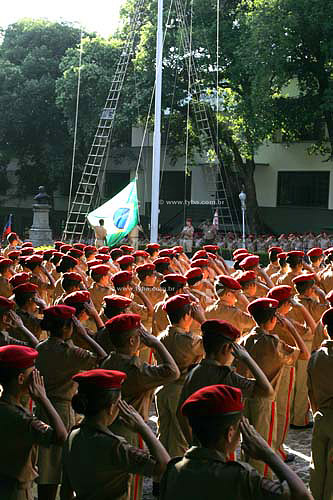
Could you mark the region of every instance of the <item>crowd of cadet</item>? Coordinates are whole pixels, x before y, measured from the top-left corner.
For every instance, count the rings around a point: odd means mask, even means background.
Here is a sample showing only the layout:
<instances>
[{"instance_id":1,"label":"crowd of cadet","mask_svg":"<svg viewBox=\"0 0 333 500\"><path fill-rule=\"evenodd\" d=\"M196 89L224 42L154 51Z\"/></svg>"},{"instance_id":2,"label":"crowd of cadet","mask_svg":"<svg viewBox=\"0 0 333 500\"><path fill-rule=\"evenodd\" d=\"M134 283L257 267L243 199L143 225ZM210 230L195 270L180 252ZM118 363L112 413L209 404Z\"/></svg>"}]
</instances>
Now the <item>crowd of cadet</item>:
<instances>
[{"instance_id":1,"label":"crowd of cadet","mask_svg":"<svg viewBox=\"0 0 333 500\"><path fill-rule=\"evenodd\" d=\"M144 476L153 477L153 495L163 500L303 499L330 500L333 495L333 248L283 251L282 247L272 246L268 250L270 264L266 268L260 267L259 258L242 247L234 251L232 264L221 258L219 245L208 245L188 256L181 245L161 250L158 243L147 244L145 250L135 250L127 244L114 248L56 241L53 248L38 251L28 242L22 244L15 233L11 233L0 259L0 382L2 389L0 401L0 500L73 500L136 500L142 497ZM284 444L290 427L312 433L312 459L309 490L289 465L295 457L287 453ZM148 424L150 419L157 419L157 437Z\"/></svg>"}]
</instances>

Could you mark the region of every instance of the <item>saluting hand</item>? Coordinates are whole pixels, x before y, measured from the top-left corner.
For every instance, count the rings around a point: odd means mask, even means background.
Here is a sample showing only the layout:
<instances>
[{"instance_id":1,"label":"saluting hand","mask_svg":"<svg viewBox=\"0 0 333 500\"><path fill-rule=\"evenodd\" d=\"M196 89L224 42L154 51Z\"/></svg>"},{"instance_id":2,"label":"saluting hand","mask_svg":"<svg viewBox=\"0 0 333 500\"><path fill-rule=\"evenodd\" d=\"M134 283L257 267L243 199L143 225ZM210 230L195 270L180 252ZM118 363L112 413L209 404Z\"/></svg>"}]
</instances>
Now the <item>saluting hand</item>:
<instances>
[{"instance_id":1,"label":"saluting hand","mask_svg":"<svg viewBox=\"0 0 333 500\"><path fill-rule=\"evenodd\" d=\"M251 358L251 357L247 350L242 346L236 343L232 343L232 349L233 347L232 353L235 359L245 362L249 359Z\"/></svg>"},{"instance_id":2,"label":"saluting hand","mask_svg":"<svg viewBox=\"0 0 333 500\"><path fill-rule=\"evenodd\" d=\"M16 327L20 328L24 326L24 324L21 318L15 311L11 310L10 310L8 314L10 321L7 322L7 325L12 327Z\"/></svg>"},{"instance_id":3,"label":"saluting hand","mask_svg":"<svg viewBox=\"0 0 333 500\"><path fill-rule=\"evenodd\" d=\"M274 453L265 440L255 429L249 422L246 417L242 417L240 424L240 429L242 437L242 448L245 454L250 457L254 459L265 461L269 453Z\"/></svg>"},{"instance_id":4,"label":"saluting hand","mask_svg":"<svg viewBox=\"0 0 333 500\"><path fill-rule=\"evenodd\" d=\"M157 338L151 334L145 329L143 325L141 325L139 329L141 343L142 342L145 346L150 347L155 347L158 342L159 342Z\"/></svg>"},{"instance_id":5,"label":"saluting hand","mask_svg":"<svg viewBox=\"0 0 333 500\"><path fill-rule=\"evenodd\" d=\"M34 370L31 375L31 380L29 386L29 391L31 398L35 401L40 401L47 398L43 377L37 369L34 369Z\"/></svg>"},{"instance_id":6,"label":"saluting hand","mask_svg":"<svg viewBox=\"0 0 333 500\"><path fill-rule=\"evenodd\" d=\"M145 425L146 425L143 419L139 413L131 406L127 404L124 400L120 400L118 404L120 419L125 425L136 432L140 432Z\"/></svg>"}]
</instances>

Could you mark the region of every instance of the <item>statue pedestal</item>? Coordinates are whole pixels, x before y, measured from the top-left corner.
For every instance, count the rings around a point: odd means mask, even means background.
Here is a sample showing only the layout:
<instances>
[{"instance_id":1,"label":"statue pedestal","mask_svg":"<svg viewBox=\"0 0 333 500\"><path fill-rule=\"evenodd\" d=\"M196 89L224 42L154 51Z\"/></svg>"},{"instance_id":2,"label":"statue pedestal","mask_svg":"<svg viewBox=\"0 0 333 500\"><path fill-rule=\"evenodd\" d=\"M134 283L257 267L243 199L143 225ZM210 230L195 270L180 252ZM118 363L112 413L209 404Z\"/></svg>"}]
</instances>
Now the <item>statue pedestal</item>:
<instances>
[{"instance_id":1,"label":"statue pedestal","mask_svg":"<svg viewBox=\"0 0 333 500\"><path fill-rule=\"evenodd\" d=\"M50 205L46 204L34 204L33 207L33 224L29 232L29 238L35 247L42 246L53 245L52 232L49 225L49 219Z\"/></svg>"}]
</instances>

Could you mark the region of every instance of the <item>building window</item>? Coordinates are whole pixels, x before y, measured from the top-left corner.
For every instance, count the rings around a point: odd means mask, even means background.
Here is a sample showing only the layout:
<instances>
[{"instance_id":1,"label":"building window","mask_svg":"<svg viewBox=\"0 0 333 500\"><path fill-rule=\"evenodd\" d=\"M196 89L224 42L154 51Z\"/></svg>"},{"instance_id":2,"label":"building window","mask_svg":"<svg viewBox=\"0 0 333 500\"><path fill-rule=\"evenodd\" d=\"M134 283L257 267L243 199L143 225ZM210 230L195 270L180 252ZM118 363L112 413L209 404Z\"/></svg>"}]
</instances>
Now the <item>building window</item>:
<instances>
[{"instance_id":1,"label":"building window","mask_svg":"<svg viewBox=\"0 0 333 500\"><path fill-rule=\"evenodd\" d=\"M277 206L313 207L328 208L330 172L307 171L285 171L281 172L278 172L278 183Z\"/></svg>"}]
</instances>

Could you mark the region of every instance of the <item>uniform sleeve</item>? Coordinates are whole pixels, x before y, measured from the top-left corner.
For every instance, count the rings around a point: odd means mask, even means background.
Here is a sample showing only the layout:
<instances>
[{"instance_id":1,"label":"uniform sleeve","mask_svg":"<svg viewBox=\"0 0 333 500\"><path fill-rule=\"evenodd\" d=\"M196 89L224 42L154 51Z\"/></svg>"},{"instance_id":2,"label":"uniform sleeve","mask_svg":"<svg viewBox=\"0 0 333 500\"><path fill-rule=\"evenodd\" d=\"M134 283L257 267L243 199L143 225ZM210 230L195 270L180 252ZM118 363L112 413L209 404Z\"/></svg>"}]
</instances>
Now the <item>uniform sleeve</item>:
<instances>
[{"instance_id":1,"label":"uniform sleeve","mask_svg":"<svg viewBox=\"0 0 333 500\"><path fill-rule=\"evenodd\" d=\"M29 347L29 343L27 342L22 341L10 336L6 336L8 337L4 340L3 338L0 338L0 345L17 345L22 346Z\"/></svg>"},{"instance_id":2,"label":"uniform sleeve","mask_svg":"<svg viewBox=\"0 0 333 500\"><path fill-rule=\"evenodd\" d=\"M67 355L70 359L72 363L73 369L82 370L87 370L95 368L97 365L97 356L89 351L76 346L73 344L68 344L68 350Z\"/></svg>"},{"instance_id":3,"label":"uniform sleeve","mask_svg":"<svg viewBox=\"0 0 333 500\"><path fill-rule=\"evenodd\" d=\"M165 364L160 364L156 366L150 365L147 363L143 363L139 370L137 374L137 383L140 390L147 390L151 389L156 388L168 382L173 373L169 366Z\"/></svg>"},{"instance_id":4,"label":"uniform sleeve","mask_svg":"<svg viewBox=\"0 0 333 500\"><path fill-rule=\"evenodd\" d=\"M237 323L235 326L239 327L242 330L248 330L252 329L255 325L256 324L252 317L248 314L240 310L238 311L237 312L236 319Z\"/></svg>"},{"instance_id":5,"label":"uniform sleeve","mask_svg":"<svg viewBox=\"0 0 333 500\"><path fill-rule=\"evenodd\" d=\"M145 305L141 304L136 303L138 302L132 301L131 308L134 314L139 314L141 318L142 321L144 321L148 320L149 316L148 310Z\"/></svg>"},{"instance_id":6,"label":"uniform sleeve","mask_svg":"<svg viewBox=\"0 0 333 500\"><path fill-rule=\"evenodd\" d=\"M123 471L134 474L137 474L150 477L154 475L156 461L145 451L132 446L123 439L117 439L115 445L111 448L110 460L113 467L116 463Z\"/></svg>"},{"instance_id":7,"label":"uniform sleeve","mask_svg":"<svg viewBox=\"0 0 333 500\"><path fill-rule=\"evenodd\" d=\"M46 447L48 447L54 442L55 436L54 430L48 425L35 417L28 414L25 410L21 409L16 409L12 415L12 420L11 424L17 431L17 435L27 436L32 444L40 445Z\"/></svg>"},{"instance_id":8,"label":"uniform sleeve","mask_svg":"<svg viewBox=\"0 0 333 500\"><path fill-rule=\"evenodd\" d=\"M243 376L239 374L233 369L229 373L226 378L225 376L224 382L219 382L221 383L235 387L241 389L242 393L245 398L252 398L254 390L256 384L256 380L252 378L248 378Z\"/></svg>"},{"instance_id":9,"label":"uniform sleeve","mask_svg":"<svg viewBox=\"0 0 333 500\"><path fill-rule=\"evenodd\" d=\"M243 466L241 473L240 481L242 481L244 490L244 494L243 498L250 500L268 500L281 499L288 500L292 498L290 489L286 481L281 482L277 480L266 479L253 468L247 464L242 464Z\"/></svg>"},{"instance_id":10,"label":"uniform sleeve","mask_svg":"<svg viewBox=\"0 0 333 500\"><path fill-rule=\"evenodd\" d=\"M283 364L290 366L294 365L299 356L300 351L297 347L293 347L287 344L282 340L278 339L276 339L277 345L276 344L278 354Z\"/></svg>"}]
</instances>

